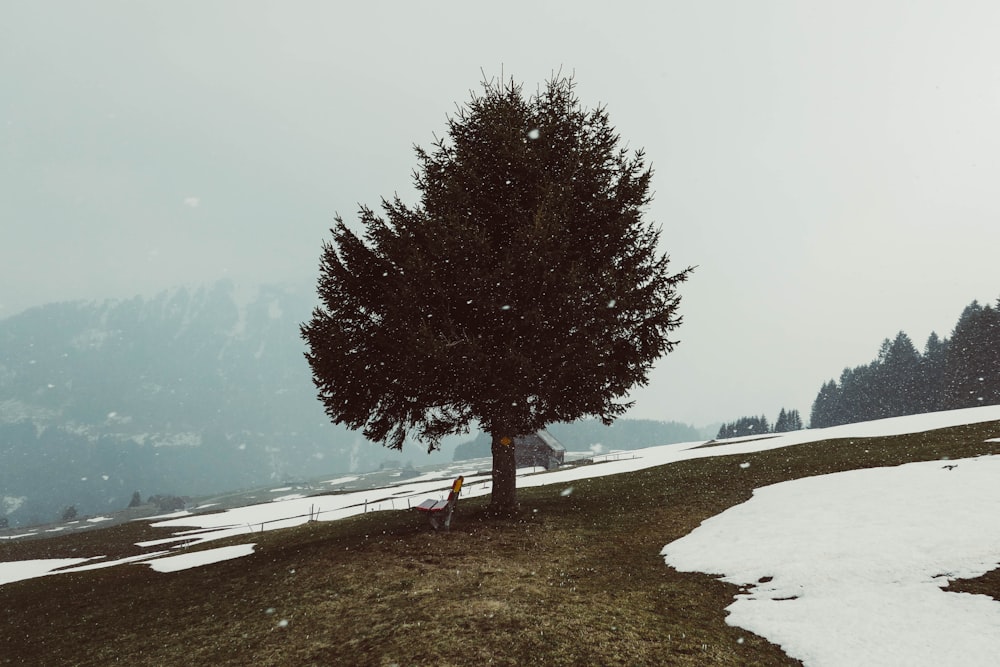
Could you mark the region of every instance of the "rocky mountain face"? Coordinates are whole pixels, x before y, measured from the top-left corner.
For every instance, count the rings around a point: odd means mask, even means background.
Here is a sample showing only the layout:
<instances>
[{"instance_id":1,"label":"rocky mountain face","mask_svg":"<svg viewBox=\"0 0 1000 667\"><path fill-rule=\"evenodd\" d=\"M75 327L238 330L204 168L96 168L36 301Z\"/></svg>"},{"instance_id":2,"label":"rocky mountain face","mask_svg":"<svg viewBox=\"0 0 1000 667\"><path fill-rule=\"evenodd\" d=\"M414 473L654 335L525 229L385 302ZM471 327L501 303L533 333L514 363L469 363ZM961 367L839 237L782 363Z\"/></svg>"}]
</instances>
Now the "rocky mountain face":
<instances>
[{"instance_id":1,"label":"rocky mountain face","mask_svg":"<svg viewBox=\"0 0 1000 667\"><path fill-rule=\"evenodd\" d=\"M428 462L417 445L400 455L367 441L359 434L330 424L315 395L298 328L308 318L316 299L310 288L279 286L239 287L226 281L208 287L179 289L153 297L101 303L76 302L45 305L0 321L0 514L11 526L55 520L71 505L83 516L125 507L138 489L144 498L152 494L199 495L333 473L373 469L387 461L415 460Z\"/></svg>"}]
</instances>

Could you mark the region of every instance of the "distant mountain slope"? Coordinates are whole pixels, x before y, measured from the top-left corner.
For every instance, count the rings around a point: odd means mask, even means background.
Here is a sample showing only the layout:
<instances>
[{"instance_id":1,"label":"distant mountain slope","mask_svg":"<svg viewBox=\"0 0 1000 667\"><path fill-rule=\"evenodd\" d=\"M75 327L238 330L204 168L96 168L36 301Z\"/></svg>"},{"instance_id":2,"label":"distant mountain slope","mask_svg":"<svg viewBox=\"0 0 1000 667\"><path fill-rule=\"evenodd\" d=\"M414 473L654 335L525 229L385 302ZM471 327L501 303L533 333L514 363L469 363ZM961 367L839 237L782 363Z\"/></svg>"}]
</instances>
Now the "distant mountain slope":
<instances>
[{"instance_id":1,"label":"distant mountain slope","mask_svg":"<svg viewBox=\"0 0 1000 667\"><path fill-rule=\"evenodd\" d=\"M0 516L8 515L11 524L54 519L66 506L75 505L82 515L125 506L136 489L145 497L154 493L201 494L330 472L373 469L386 460L401 460L401 456L365 440L361 435L330 424L316 397L298 328L309 315L316 299L308 288L264 285L245 290L228 281L201 288L172 290L154 297L96 303L71 302L46 305L0 321ZM406 457L422 456L416 446Z\"/></svg>"},{"instance_id":2,"label":"distant mountain slope","mask_svg":"<svg viewBox=\"0 0 1000 667\"><path fill-rule=\"evenodd\" d=\"M570 451L592 451L596 453L614 450L631 450L657 445L696 441L704 439L698 429L685 424L652 420L618 419L609 427L597 420L581 420L573 423L548 425L547 430L558 439ZM457 446L454 453L454 460L463 460L491 455L490 436L481 434L474 439Z\"/></svg>"}]
</instances>

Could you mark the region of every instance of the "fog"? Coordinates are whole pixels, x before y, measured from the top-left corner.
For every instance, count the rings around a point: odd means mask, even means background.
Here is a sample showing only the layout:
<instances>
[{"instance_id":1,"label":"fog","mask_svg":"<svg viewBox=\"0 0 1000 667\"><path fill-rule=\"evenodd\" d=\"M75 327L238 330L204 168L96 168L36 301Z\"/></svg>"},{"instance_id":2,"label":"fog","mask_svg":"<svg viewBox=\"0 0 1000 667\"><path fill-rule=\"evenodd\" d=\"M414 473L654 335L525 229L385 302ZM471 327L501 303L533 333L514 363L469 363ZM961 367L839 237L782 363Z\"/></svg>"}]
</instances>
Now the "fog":
<instances>
[{"instance_id":1,"label":"fog","mask_svg":"<svg viewBox=\"0 0 1000 667\"><path fill-rule=\"evenodd\" d=\"M699 266L683 287L681 346L657 365L629 416L702 424L788 408L807 412L822 382L874 357L882 340L904 329L920 348L931 330L947 336L966 303L996 301L1000 155L999 7L994 3L881 2L630 2L611 6L595 2L505 3L484 8L458 3L98 2L3 3L0 19L0 318L54 300L121 298L227 277L241 283L315 281L320 247L337 212L350 220L361 203L373 206L395 193L413 203L414 145L428 146L484 77L512 77L530 91L556 71L574 75L585 106L604 104L627 145L644 149L655 171L649 219L662 226L662 246L676 269Z\"/></svg>"}]
</instances>

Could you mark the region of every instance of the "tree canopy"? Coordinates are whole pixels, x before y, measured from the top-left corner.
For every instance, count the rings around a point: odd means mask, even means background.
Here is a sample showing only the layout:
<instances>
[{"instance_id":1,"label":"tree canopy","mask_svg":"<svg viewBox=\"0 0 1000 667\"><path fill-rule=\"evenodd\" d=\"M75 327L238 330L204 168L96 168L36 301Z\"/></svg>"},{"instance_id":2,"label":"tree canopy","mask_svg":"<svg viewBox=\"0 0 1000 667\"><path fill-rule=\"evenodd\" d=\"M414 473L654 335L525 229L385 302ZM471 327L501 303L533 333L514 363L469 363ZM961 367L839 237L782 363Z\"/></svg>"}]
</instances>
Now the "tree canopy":
<instances>
[{"instance_id":1,"label":"tree canopy","mask_svg":"<svg viewBox=\"0 0 1000 667\"><path fill-rule=\"evenodd\" d=\"M549 424L591 415L610 423L631 405L625 398L632 386L644 384L653 362L677 344L667 336L681 324L677 287L693 269L670 274L668 256L658 251L660 230L644 219L652 173L641 152L624 149L603 108L583 110L569 78L555 78L529 98L515 82L490 82L447 122L447 134L428 149L416 148L419 165L414 176L421 203L410 207L397 198L382 201L381 215L363 205L359 214L364 233L359 236L337 215L332 241L323 244L318 289L321 305L301 328L319 397L332 421L363 430L367 438L398 449L410 434L434 449L444 435L466 432L473 422L492 435L494 460L493 504L510 507L515 503L512 436L530 433Z\"/></svg>"}]
</instances>

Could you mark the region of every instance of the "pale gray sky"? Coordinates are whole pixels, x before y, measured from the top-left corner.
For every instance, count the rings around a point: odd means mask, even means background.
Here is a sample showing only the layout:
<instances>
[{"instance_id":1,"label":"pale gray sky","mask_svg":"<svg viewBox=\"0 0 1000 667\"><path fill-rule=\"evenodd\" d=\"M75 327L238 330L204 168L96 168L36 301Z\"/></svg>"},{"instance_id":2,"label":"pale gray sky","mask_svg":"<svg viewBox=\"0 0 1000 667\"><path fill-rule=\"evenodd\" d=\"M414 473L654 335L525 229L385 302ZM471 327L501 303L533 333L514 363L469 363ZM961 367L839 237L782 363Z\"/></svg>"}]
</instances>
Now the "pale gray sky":
<instances>
[{"instance_id":1,"label":"pale gray sky","mask_svg":"<svg viewBox=\"0 0 1000 667\"><path fill-rule=\"evenodd\" d=\"M0 1L0 318L51 300L123 297L224 277L250 282L312 279L335 212L352 219L358 203L373 205L396 192L412 204L413 144L427 146L482 78L505 73L532 89L557 69L575 73L584 105L606 104L612 120L631 147L644 147L656 173L650 218L663 226L662 242L678 270L692 263L700 267L683 289L682 345L657 366L648 388L637 391L632 416L703 423L797 407L805 417L822 382L874 357L882 340L904 329L921 349L931 330L947 335L965 304L1000 297L1000 41L1000 5L994 2L865 1L507 2L482 6L467 2L38 1Z\"/></svg>"}]
</instances>

